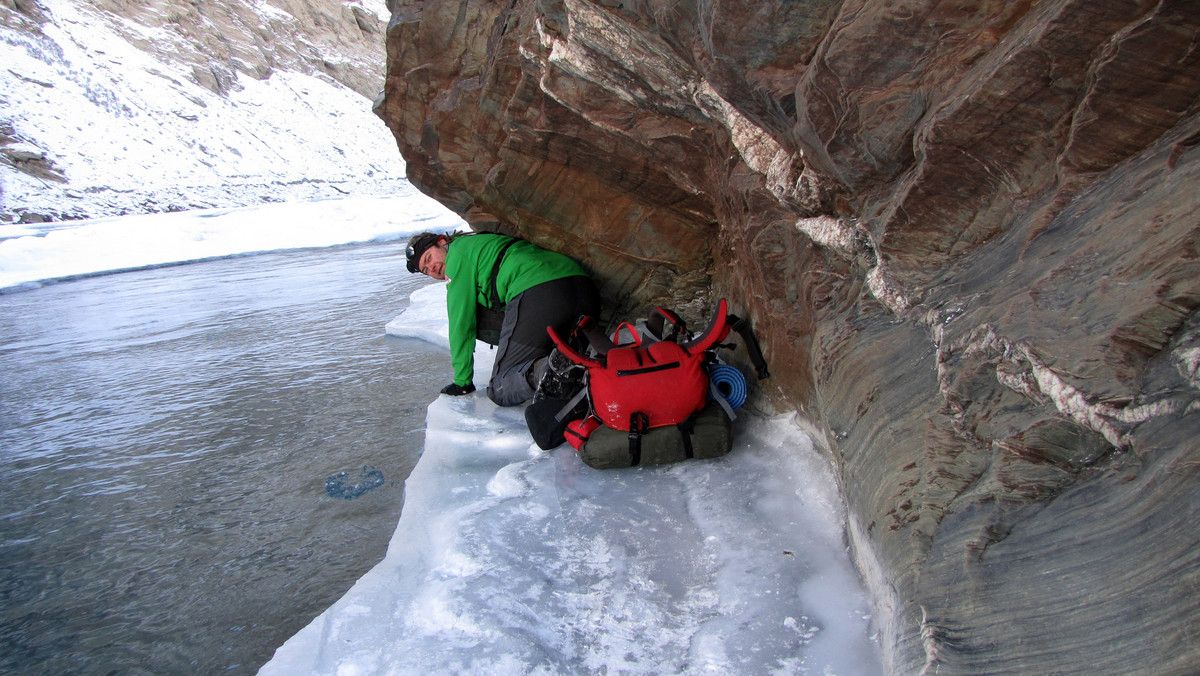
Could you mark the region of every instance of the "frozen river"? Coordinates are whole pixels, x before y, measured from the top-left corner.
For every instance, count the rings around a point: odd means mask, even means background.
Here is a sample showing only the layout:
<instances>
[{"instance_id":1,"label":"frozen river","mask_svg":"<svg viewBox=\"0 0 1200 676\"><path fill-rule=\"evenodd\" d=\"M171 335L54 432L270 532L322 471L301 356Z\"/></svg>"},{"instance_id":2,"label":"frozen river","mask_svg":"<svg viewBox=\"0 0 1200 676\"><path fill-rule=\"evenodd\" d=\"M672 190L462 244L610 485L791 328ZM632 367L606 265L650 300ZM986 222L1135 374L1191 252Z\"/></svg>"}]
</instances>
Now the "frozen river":
<instances>
[{"instance_id":1,"label":"frozen river","mask_svg":"<svg viewBox=\"0 0 1200 676\"><path fill-rule=\"evenodd\" d=\"M345 592L355 580L381 559L401 511L404 482L421 452L426 407L450 373L447 361L425 342L384 336L384 325L406 306L409 293L422 283L404 270L402 242L275 253L82 279L0 296L0 638L0 673L253 673L275 648ZM359 483L360 498L333 497Z\"/></svg>"},{"instance_id":2,"label":"frozen river","mask_svg":"<svg viewBox=\"0 0 1200 676\"><path fill-rule=\"evenodd\" d=\"M498 409L481 394L439 398L436 391L451 378L444 287L403 272L402 243L412 231L461 228L462 222L423 196L414 195L114 219L79 224L0 228L0 288L0 349L0 673L261 673L265 674L428 673L556 674L681 673L879 674L873 610L845 543L845 516L831 468L793 411L771 416L745 409L735 422L735 449L718 460L604 471L590 470L566 444L546 453L532 443L519 409ZM476 384L485 383L492 354L482 346L476 353ZM256 252L268 253L165 268L151 267Z\"/></svg>"}]
</instances>

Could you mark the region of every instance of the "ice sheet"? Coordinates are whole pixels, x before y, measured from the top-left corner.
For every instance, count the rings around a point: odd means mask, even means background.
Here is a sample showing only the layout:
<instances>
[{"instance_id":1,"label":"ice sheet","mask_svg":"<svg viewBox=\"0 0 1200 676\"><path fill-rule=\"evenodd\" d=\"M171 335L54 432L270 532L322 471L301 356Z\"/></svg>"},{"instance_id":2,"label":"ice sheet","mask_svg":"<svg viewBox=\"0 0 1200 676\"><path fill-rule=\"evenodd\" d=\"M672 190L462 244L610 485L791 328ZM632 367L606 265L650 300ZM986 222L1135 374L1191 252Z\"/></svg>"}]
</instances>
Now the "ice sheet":
<instances>
[{"instance_id":1,"label":"ice sheet","mask_svg":"<svg viewBox=\"0 0 1200 676\"><path fill-rule=\"evenodd\" d=\"M733 674L875 674L881 669L867 600L844 544L842 507L829 465L790 416L739 415L733 451L723 459L600 472L583 465L569 445L544 453L531 441L520 408L497 408L480 391L464 397L441 396L429 406L424 454L407 482L404 511L384 559L331 608L282 646L261 674L485 673L490 674L642 673ZM409 309L387 327L388 333L445 343L444 284L432 284L414 293ZM476 385L487 382L491 349L477 350Z\"/></svg>"}]
</instances>

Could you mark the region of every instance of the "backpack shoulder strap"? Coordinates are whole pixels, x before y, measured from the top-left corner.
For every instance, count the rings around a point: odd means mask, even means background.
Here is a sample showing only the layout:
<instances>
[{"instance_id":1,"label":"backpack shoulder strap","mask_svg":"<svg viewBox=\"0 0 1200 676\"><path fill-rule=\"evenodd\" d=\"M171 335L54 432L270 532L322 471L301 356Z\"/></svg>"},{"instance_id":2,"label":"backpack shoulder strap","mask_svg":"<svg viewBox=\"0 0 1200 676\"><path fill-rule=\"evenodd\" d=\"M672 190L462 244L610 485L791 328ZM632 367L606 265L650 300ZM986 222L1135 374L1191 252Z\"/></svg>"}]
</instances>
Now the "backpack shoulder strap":
<instances>
[{"instance_id":1,"label":"backpack shoulder strap","mask_svg":"<svg viewBox=\"0 0 1200 676\"><path fill-rule=\"evenodd\" d=\"M617 346L600 327L597 321L591 317L585 317L580 320L578 327L580 332L586 339L591 347L602 359L607 356L608 352L617 347Z\"/></svg>"},{"instance_id":2,"label":"backpack shoulder strap","mask_svg":"<svg viewBox=\"0 0 1200 676\"><path fill-rule=\"evenodd\" d=\"M674 341L678 338L686 335L686 323L674 312L657 306L645 323L646 330L655 341Z\"/></svg>"},{"instance_id":3,"label":"backpack shoulder strap","mask_svg":"<svg viewBox=\"0 0 1200 676\"><path fill-rule=\"evenodd\" d=\"M604 365L600 361L587 358L569 345L552 326L548 326L547 331L552 341L561 354L574 363L590 368L600 368ZM587 329L595 323L592 317L586 316L580 319L577 329L581 329L588 339L592 341L592 336ZM602 330L599 335L603 336Z\"/></svg>"},{"instance_id":4,"label":"backpack shoulder strap","mask_svg":"<svg viewBox=\"0 0 1200 676\"><path fill-rule=\"evenodd\" d=\"M770 376L768 366L755 335L748 321L730 313L728 319L731 328L741 336L747 348L752 363L760 380Z\"/></svg>"},{"instance_id":5,"label":"backpack shoulder strap","mask_svg":"<svg viewBox=\"0 0 1200 676\"><path fill-rule=\"evenodd\" d=\"M723 297L719 303L717 312L705 332L693 340L682 345L689 353L701 352L710 349L729 334L729 327L727 323L727 302Z\"/></svg>"},{"instance_id":6,"label":"backpack shoulder strap","mask_svg":"<svg viewBox=\"0 0 1200 676\"><path fill-rule=\"evenodd\" d=\"M489 309L495 310L499 310L501 305L497 288L497 280L499 271L504 257L508 249L520 240L519 238L512 238L509 242L505 243L501 249L494 263L490 276L486 295L489 305Z\"/></svg>"}]
</instances>

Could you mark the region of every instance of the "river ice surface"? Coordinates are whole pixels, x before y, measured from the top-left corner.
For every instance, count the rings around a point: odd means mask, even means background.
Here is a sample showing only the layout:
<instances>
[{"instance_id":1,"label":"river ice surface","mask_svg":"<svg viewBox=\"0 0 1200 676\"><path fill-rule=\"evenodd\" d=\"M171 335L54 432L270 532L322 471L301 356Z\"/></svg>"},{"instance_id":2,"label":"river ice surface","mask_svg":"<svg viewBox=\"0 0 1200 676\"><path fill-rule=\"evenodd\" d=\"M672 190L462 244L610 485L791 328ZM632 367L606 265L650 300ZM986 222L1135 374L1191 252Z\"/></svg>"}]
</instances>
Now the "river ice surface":
<instances>
[{"instance_id":1,"label":"river ice surface","mask_svg":"<svg viewBox=\"0 0 1200 676\"><path fill-rule=\"evenodd\" d=\"M844 545L844 513L829 464L791 416L764 417L742 409L735 425L735 449L723 459L600 472L582 464L568 445L543 453L527 434L521 409L497 408L479 392L465 397L440 397L429 405L424 453L407 483L404 509L385 558L336 603L278 649L263 674L473 673L512 674L598 673L873 674L882 671L869 603ZM462 222L420 194L400 196L90 221L5 227L0 234L0 285L6 291L34 288L50 280L272 250L399 238L417 230L460 228ZM422 339L447 350L444 368L449 373L444 285L432 284L413 293L409 309L385 328L392 335ZM486 383L493 353L485 345L476 354L476 384Z\"/></svg>"},{"instance_id":2,"label":"river ice surface","mask_svg":"<svg viewBox=\"0 0 1200 676\"><path fill-rule=\"evenodd\" d=\"M424 453L407 482L403 512L385 558L336 603L277 650L259 674L487 673L492 674L874 674L882 671L870 606L844 542L844 511L830 466L790 415L766 417L743 408L735 425L735 449L723 459L600 472L585 466L567 444L546 453L532 443L519 408L499 408L480 391L463 397L441 396L429 405ZM409 308L386 327L388 333L446 345L445 285L435 284L414 291ZM491 351L482 344L476 355L476 384L486 383L491 364Z\"/></svg>"}]
</instances>

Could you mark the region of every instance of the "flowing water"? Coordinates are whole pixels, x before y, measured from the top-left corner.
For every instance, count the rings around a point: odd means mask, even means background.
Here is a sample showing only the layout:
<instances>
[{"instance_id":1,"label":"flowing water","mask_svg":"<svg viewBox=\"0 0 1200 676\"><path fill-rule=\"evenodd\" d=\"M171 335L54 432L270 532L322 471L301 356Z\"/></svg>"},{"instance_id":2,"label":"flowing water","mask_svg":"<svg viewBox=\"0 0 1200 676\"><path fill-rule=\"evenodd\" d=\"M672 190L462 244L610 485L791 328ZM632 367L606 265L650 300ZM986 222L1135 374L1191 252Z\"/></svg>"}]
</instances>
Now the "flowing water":
<instances>
[{"instance_id":1,"label":"flowing water","mask_svg":"<svg viewBox=\"0 0 1200 676\"><path fill-rule=\"evenodd\" d=\"M0 673L252 673L290 636L340 596L383 555L402 507L403 484L422 448L426 406L451 377L448 354L414 341L384 336L384 325L404 308L409 293L421 283L403 268L403 242L261 255L76 280L0 297Z\"/></svg>"}]
</instances>

